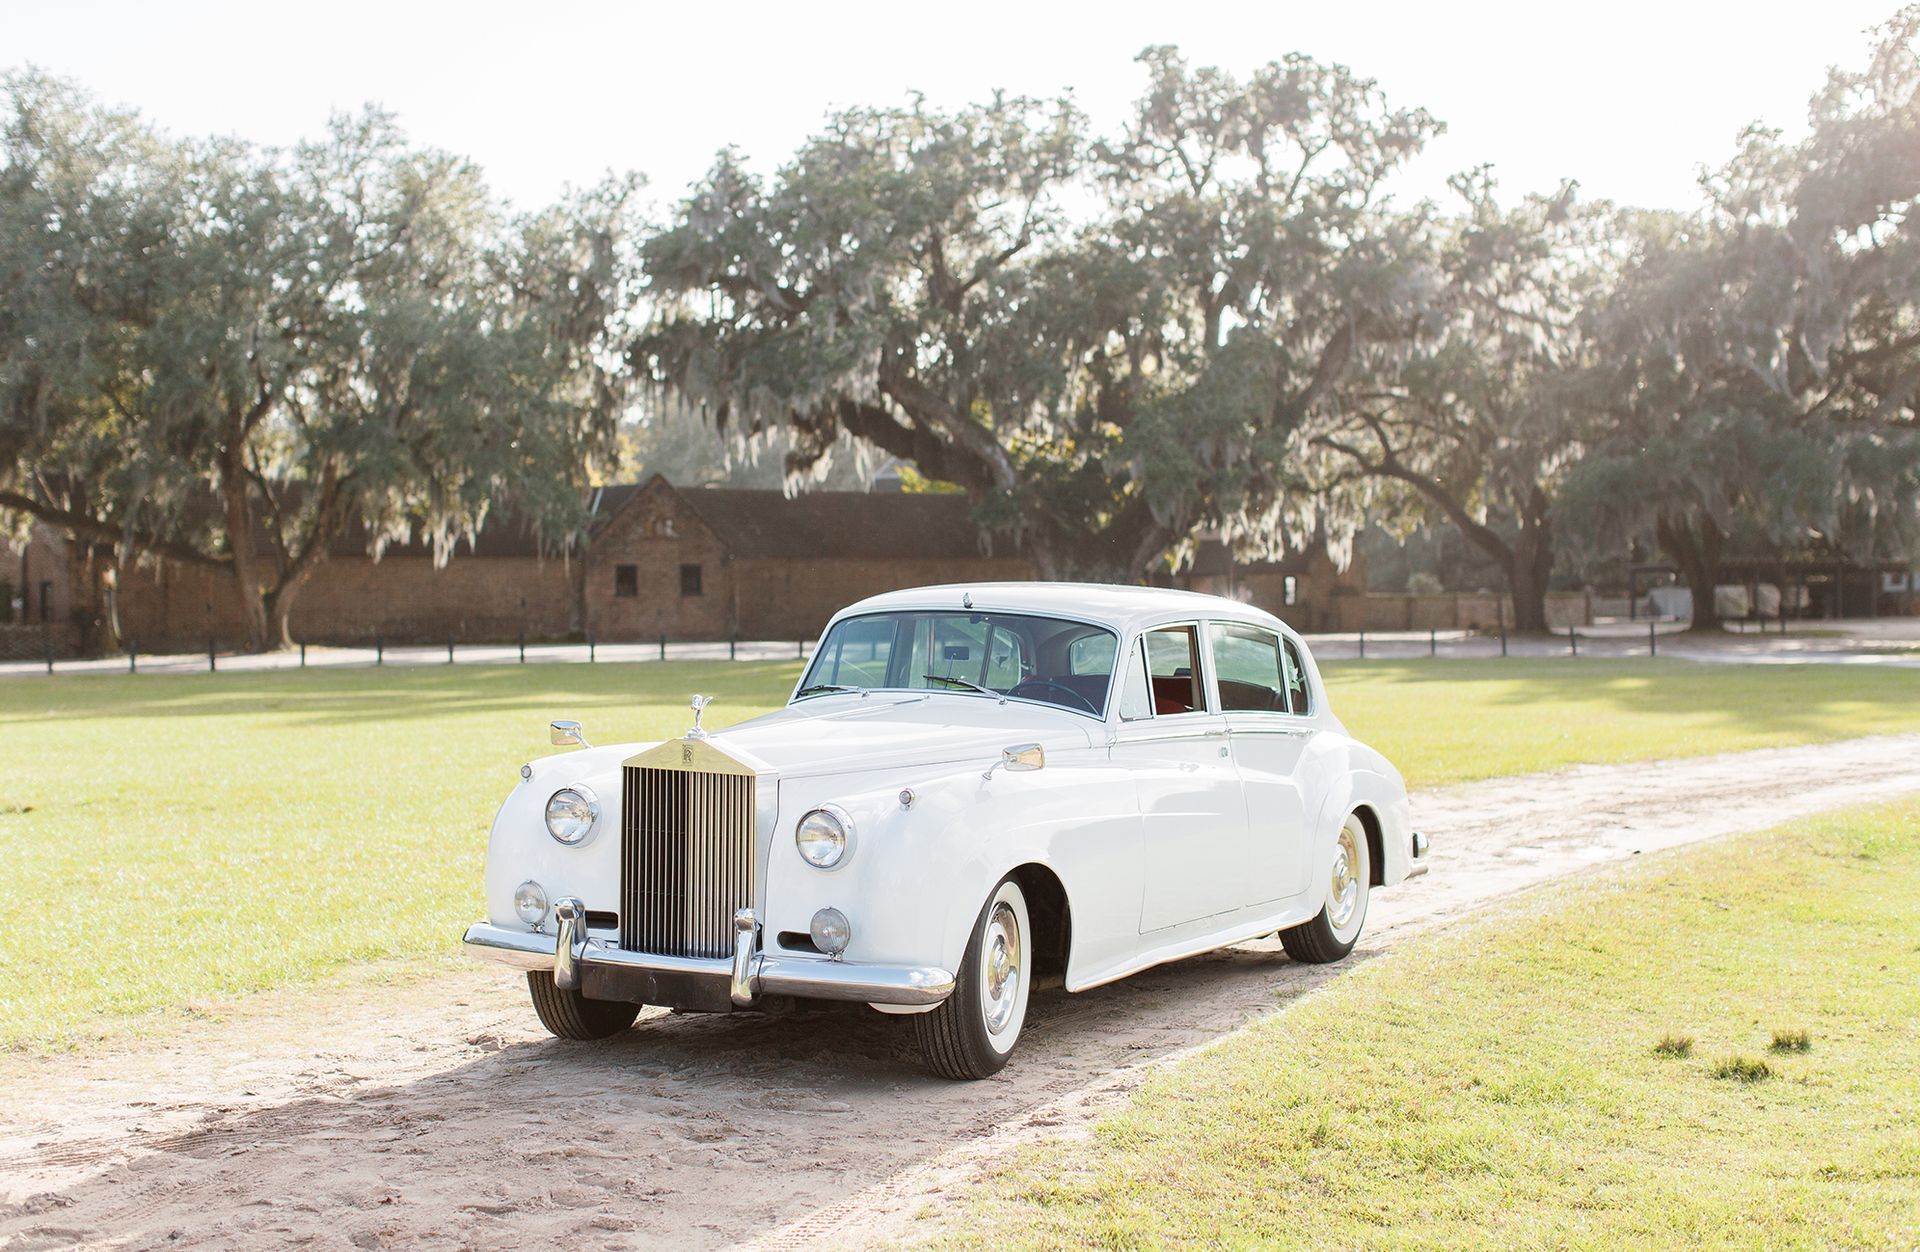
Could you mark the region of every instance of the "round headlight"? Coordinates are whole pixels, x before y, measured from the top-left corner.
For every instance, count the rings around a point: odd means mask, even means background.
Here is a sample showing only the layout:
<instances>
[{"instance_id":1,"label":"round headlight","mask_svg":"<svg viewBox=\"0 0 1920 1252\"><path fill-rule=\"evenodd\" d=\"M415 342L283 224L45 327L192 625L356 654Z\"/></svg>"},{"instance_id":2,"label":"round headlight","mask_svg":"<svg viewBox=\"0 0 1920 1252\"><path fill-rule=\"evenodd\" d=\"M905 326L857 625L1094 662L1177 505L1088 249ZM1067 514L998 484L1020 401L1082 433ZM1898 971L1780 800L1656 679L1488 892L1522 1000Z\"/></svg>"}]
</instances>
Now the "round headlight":
<instances>
[{"instance_id":1,"label":"round headlight","mask_svg":"<svg viewBox=\"0 0 1920 1252\"><path fill-rule=\"evenodd\" d=\"M556 791L549 799L545 808L545 822L548 832L557 841L570 847L582 844L592 831L600 812L599 804L593 792L583 785L576 785Z\"/></svg>"},{"instance_id":2,"label":"round headlight","mask_svg":"<svg viewBox=\"0 0 1920 1252\"><path fill-rule=\"evenodd\" d=\"M796 829L796 846L805 860L816 867L826 869L835 867L845 858L851 838L851 819L842 811L830 806L813 810L802 817Z\"/></svg>"},{"instance_id":3,"label":"round headlight","mask_svg":"<svg viewBox=\"0 0 1920 1252\"><path fill-rule=\"evenodd\" d=\"M537 882L530 880L522 883L515 891L513 901L516 914L528 925L536 928L542 924L548 915L549 901L543 887Z\"/></svg>"},{"instance_id":4,"label":"round headlight","mask_svg":"<svg viewBox=\"0 0 1920 1252\"><path fill-rule=\"evenodd\" d=\"M836 908L829 907L818 910L812 917L810 923L810 937L821 952L836 958L844 953L850 943L851 933L850 923L845 914Z\"/></svg>"}]
</instances>

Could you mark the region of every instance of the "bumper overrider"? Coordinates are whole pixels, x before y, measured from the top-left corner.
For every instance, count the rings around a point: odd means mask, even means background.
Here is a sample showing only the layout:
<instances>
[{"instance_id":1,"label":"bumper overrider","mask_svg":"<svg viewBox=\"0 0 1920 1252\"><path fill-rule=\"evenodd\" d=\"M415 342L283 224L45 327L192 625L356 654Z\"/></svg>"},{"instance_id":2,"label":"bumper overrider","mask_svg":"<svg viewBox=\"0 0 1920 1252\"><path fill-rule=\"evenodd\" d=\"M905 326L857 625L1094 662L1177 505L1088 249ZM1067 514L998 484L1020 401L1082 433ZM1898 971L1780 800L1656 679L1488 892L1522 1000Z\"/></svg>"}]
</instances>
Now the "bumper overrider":
<instances>
[{"instance_id":1,"label":"bumper overrider","mask_svg":"<svg viewBox=\"0 0 1920 1252\"><path fill-rule=\"evenodd\" d=\"M1411 878L1425 874L1429 871L1430 841L1423 832L1416 830L1411 833L1410 864L1407 877Z\"/></svg>"},{"instance_id":2,"label":"bumper overrider","mask_svg":"<svg viewBox=\"0 0 1920 1252\"><path fill-rule=\"evenodd\" d=\"M935 1006L953 991L955 975L941 968L862 964L822 958L768 955L758 950L758 924L751 910L742 909L734 916L734 950L731 959L681 957L623 950L587 933L585 906L570 896L555 902L556 934L548 935L477 923L468 929L463 940L471 955L526 970L552 969L556 986L564 990L578 989L586 998L629 1001L669 1007L718 1011L752 1007L762 996L785 996L917 1007Z\"/></svg>"}]
</instances>

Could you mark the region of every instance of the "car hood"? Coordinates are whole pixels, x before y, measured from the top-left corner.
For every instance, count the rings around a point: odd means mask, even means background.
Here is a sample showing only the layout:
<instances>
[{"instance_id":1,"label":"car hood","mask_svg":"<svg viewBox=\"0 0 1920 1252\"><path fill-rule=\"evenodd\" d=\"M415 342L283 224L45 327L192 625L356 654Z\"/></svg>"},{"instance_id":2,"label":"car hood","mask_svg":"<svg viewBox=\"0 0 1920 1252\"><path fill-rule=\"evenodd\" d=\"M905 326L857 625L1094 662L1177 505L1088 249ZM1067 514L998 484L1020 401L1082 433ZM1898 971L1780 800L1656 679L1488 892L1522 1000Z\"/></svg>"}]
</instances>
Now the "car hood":
<instances>
[{"instance_id":1,"label":"car hood","mask_svg":"<svg viewBox=\"0 0 1920 1252\"><path fill-rule=\"evenodd\" d=\"M1089 748L1104 738L1104 726L1082 715L1031 703L945 693L877 693L818 696L710 734L711 745L759 769L788 777L895 767L992 760L1005 747L1035 741L1055 752Z\"/></svg>"}]
</instances>

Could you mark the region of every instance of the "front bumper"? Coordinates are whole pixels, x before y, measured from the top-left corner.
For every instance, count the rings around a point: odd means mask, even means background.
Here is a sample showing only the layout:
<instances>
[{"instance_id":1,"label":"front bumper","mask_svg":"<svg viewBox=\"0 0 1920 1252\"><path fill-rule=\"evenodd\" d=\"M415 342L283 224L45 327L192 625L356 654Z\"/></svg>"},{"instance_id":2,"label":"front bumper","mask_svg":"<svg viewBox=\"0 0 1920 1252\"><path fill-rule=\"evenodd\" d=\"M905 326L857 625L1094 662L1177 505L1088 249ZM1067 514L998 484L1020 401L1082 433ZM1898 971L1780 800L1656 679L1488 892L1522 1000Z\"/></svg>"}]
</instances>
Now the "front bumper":
<instances>
[{"instance_id":1,"label":"front bumper","mask_svg":"<svg viewBox=\"0 0 1920 1252\"><path fill-rule=\"evenodd\" d=\"M917 1007L936 1006L952 993L955 976L941 968L862 964L819 958L767 955L757 950L757 926L751 913L743 910L735 919L735 951L732 959L694 958L629 951L586 935L584 907L575 899L562 899L554 905L558 934L541 934L478 923L468 928L463 941L472 956L528 970L551 969L562 989L578 988L588 998L630 1001L670 1007L720 1011L750 1007L762 996L773 995Z\"/></svg>"}]
</instances>

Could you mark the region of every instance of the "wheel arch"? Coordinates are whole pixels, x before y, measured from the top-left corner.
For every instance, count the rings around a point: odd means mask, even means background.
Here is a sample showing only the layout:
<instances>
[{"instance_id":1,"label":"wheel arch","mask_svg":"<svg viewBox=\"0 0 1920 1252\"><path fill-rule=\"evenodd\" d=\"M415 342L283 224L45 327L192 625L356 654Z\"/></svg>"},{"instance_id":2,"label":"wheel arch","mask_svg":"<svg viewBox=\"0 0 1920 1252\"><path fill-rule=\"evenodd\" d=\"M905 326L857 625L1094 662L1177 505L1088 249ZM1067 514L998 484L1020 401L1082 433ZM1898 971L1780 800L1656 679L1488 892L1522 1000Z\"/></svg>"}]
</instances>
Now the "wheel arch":
<instances>
[{"instance_id":1,"label":"wheel arch","mask_svg":"<svg viewBox=\"0 0 1920 1252\"><path fill-rule=\"evenodd\" d=\"M1385 866L1384 843L1381 823L1378 815L1371 806L1363 802L1355 805L1353 815L1359 818L1365 832L1369 847L1369 887L1385 887Z\"/></svg>"},{"instance_id":2,"label":"wheel arch","mask_svg":"<svg viewBox=\"0 0 1920 1252\"><path fill-rule=\"evenodd\" d=\"M1051 866L1035 861L1028 861L1012 869L1007 876L1018 882L1026 899L1031 922L1035 932L1033 945L1035 977L1064 977L1071 951L1072 935L1071 903L1063 883Z\"/></svg>"}]
</instances>

